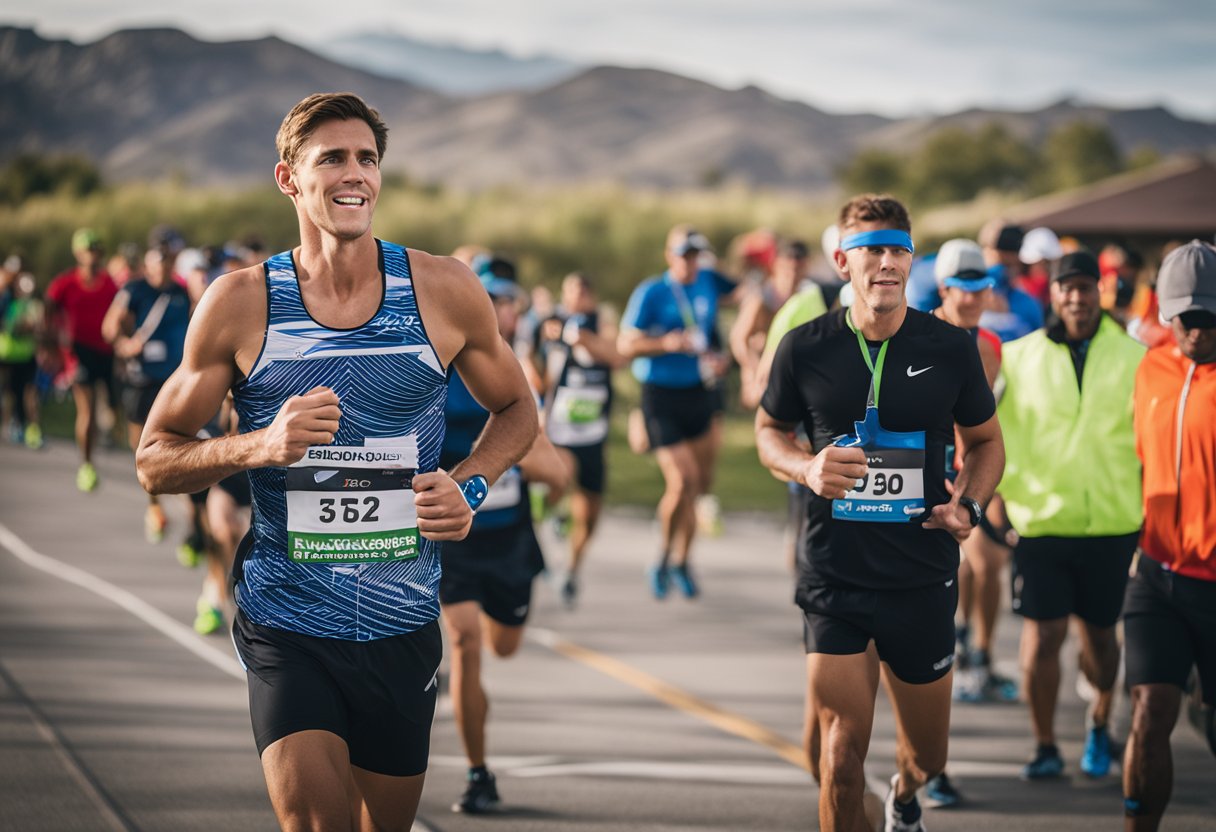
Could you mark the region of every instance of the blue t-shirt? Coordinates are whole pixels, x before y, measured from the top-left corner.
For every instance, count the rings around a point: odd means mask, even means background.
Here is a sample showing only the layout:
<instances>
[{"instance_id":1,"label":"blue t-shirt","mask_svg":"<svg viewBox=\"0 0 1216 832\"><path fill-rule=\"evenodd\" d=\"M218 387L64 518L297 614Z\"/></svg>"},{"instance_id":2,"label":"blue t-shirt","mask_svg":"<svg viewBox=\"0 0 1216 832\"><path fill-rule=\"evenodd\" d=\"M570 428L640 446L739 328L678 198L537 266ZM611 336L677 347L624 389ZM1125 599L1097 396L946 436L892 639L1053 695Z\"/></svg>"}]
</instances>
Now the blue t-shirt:
<instances>
[{"instance_id":1,"label":"blue t-shirt","mask_svg":"<svg viewBox=\"0 0 1216 832\"><path fill-rule=\"evenodd\" d=\"M690 285L677 284L668 272L645 280L635 289L628 302L622 321L622 327L640 330L648 337L659 337L673 331L681 331L693 328L700 331L706 345L717 344L716 332L719 298L734 291L736 285L715 270L701 269ZM667 353L637 358L632 363L633 374L641 382L669 388L690 388L701 384L698 356L692 353Z\"/></svg>"},{"instance_id":2,"label":"blue t-shirt","mask_svg":"<svg viewBox=\"0 0 1216 832\"><path fill-rule=\"evenodd\" d=\"M929 255L915 259L911 267L906 288L906 297L908 305L923 312L930 312L942 304L935 272L937 252Z\"/></svg>"},{"instance_id":3,"label":"blue t-shirt","mask_svg":"<svg viewBox=\"0 0 1216 832\"><path fill-rule=\"evenodd\" d=\"M980 326L994 332L1002 342L1011 341L1024 336L1042 327L1044 323L1043 310L1039 303L1030 295L1011 286L1005 268L998 264L989 268L988 274L998 282L993 291L1007 297L1008 311L1004 312L985 311L980 318Z\"/></svg>"},{"instance_id":4,"label":"blue t-shirt","mask_svg":"<svg viewBox=\"0 0 1216 832\"><path fill-rule=\"evenodd\" d=\"M126 283L121 292L127 294L127 308L133 314L136 331L142 333L148 323L152 332L146 334L144 349L138 359L140 377L150 382L164 382L181 363L190 314L190 302L187 290L171 279L162 288L155 288L142 278ZM156 315L158 319L148 322L151 315Z\"/></svg>"}]
</instances>

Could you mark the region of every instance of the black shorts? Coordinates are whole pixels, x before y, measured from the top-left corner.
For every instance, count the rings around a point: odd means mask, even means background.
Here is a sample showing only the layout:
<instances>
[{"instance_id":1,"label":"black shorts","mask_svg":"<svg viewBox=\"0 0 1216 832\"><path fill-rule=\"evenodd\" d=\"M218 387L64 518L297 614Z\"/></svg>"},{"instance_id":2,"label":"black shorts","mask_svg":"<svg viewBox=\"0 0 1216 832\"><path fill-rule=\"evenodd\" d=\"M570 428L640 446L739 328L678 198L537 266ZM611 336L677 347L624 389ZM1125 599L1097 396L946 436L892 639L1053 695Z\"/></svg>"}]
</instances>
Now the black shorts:
<instances>
[{"instance_id":1,"label":"black shorts","mask_svg":"<svg viewBox=\"0 0 1216 832\"><path fill-rule=\"evenodd\" d=\"M807 652L834 655L852 655L864 652L872 639L882 662L886 662L896 677L909 684L926 684L944 677L953 665L955 640L954 617L958 599L957 579L914 589L888 590L871 590L829 586L801 587L796 600L803 610L804 640Z\"/></svg>"},{"instance_id":2,"label":"black shorts","mask_svg":"<svg viewBox=\"0 0 1216 832\"><path fill-rule=\"evenodd\" d=\"M220 480L215 486L230 495L239 507L250 507L252 502L251 489L247 472L241 472Z\"/></svg>"},{"instance_id":3,"label":"black shorts","mask_svg":"<svg viewBox=\"0 0 1216 832\"><path fill-rule=\"evenodd\" d=\"M601 442L590 445L580 446L561 446L575 457L577 467L576 481L579 489L592 494L603 494L605 489L606 472L605 459L605 443Z\"/></svg>"},{"instance_id":4,"label":"black shorts","mask_svg":"<svg viewBox=\"0 0 1216 832\"><path fill-rule=\"evenodd\" d=\"M543 557L531 522L526 522L502 529L472 531L464 540L443 542L442 547L442 569L440 585L440 600L443 606L475 600L489 617L506 626L521 626L526 622L530 609L533 579L544 566Z\"/></svg>"},{"instance_id":5,"label":"black shorts","mask_svg":"<svg viewBox=\"0 0 1216 832\"><path fill-rule=\"evenodd\" d=\"M1138 560L1135 573L1128 582L1123 612L1127 683L1129 687L1146 684L1165 683L1185 689L1192 667L1197 666L1204 703L1216 707L1216 581L1208 581L1175 574L1166 570L1155 560L1141 553Z\"/></svg>"},{"instance_id":6,"label":"black shorts","mask_svg":"<svg viewBox=\"0 0 1216 832\"><path fill-rule=\"evenodd\" d=\"M141 385L126 385L123 389L121 396L124 413L128 421L140 425L145 424L152 406L164 383L162 380Z\"/></svg>"},{"instance_id":7,"label":"black shorts","mask_svg":"<svg viewBox=\"0 0 1216 832\"><path fill-rule=\"evenodd\" d=\"M669 388L643 383L641 391L641 405L651 450L698 438L709 430L714 412L714 393L702 386L686 388Z\"/></svg>"},{"instance_id":8,"label":"black shorts","mask_svg":"<svg viewBox=\"0 0 1216 832\"><path fill-rule=\"evenodd\" d=\"M367 771L390 776L413 776L426 772L438 684L436 678L442 653L442 639L438 623L433 621L413 633L364 642L314 637L254 624L238 610L233 627L234 645L247 672L251 718L259 755L280 738L305 730L323 730L336 734L347 743L351 764Z\"/></svg>"},{"instance_id":9,"label":"black shorts","mask_svg":"<svg viewBox=\"0 0 1216 832\"><path fill-rule=\"evenodd\" d=\"M1058 537L1021 538L1014 550L1012 561L1012 609L1016 613L1032 620L1047 621L1074 615L1097 627L1112 627L1119 618L1130 565L1140 534L1135 532L1127 535L1070 538Z\"/></svg>"},{"instance_id":10,"label":"black shorts","mask_svg":"<svg viewBox=\"0 0 1216 832\"><path fill-rule=\"evenodd\" d=\"M112 353L101 352L79 344L74 344L72 350L78 362L74 380L76 384L92 385L98 383L103 383L112 394L114 387L114 357Z\"/></svg>"}]
</instances>

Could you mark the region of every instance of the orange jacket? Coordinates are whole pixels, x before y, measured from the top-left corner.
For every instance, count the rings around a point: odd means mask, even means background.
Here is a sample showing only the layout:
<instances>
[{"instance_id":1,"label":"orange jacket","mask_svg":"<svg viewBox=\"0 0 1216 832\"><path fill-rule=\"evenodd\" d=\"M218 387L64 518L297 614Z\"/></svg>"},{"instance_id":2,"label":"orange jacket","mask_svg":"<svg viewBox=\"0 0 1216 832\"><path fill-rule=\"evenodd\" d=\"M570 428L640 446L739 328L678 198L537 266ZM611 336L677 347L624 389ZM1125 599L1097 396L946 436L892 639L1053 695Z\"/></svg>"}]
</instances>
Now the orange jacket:
<instances>
[{"instance_id":1,"label":"orange jacket","mask_svg":"<svg viewBox=\"0 0 1216 832\"><path fill-rule=\"evenodd\" d=\"M1216 363L1198 365L1183 356L1174 342L1151 349L1140 364L1136 376L1134 408L1137 452L1143 464L1143 488L1145 523L1141 540L1143 552L1177 573L1199 579L1216 581Z\"/></svg>"}]
</instances>

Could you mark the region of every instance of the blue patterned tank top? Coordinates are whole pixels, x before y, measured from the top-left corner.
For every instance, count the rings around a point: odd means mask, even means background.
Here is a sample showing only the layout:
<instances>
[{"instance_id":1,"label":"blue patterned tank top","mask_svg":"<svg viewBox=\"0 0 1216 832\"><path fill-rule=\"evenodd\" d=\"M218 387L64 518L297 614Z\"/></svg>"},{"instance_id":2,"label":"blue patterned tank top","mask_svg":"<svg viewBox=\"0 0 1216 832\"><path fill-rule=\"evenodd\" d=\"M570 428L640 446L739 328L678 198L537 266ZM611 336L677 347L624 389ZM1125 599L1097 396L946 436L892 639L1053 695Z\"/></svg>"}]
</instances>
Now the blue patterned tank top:
<instances>
[{"instance_id":1,"label":"blue patterned tank top","mask_svg":"<svg viewBox=\"0 0 1216 832\"><path fill-rule=\"evenodd\" d=\"M383 288L381 305L369 322L351 329L331 329L316 323L303 303L291 250L274 256L265 263L268 298L268 323L263 349L250 372L233 390L242 433L269 427L286 399L325 384L336 392L343 413L333 444L311 447L301 461L290 467L249 470L253 499L252 543L238 567L237 604L254 623L313 636L363 641L397 635L418 629L438 617L439 545L418 535L412 488L413 473L436 470L443 440L446 376L419 315L406 249L378 240Z\"/></svg>"}]
</instances>

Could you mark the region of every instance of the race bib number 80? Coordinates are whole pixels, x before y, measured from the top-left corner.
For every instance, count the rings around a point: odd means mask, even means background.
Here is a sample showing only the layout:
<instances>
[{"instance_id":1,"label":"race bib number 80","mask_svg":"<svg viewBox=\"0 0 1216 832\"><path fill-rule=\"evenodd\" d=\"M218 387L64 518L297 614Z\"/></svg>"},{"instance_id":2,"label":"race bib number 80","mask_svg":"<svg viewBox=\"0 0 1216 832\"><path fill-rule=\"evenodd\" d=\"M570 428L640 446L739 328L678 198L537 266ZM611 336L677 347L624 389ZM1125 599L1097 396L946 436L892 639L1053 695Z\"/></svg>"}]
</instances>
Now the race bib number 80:
<instances>
[{"instance_id":1,"label":"race bib number 80","mask_svg":"<svg viewBox=\"0 0 1216 832\"><path fill-rule=\"evenodd\" d=\"M300 467L287 469L288 554L291 560L301 563L352 563L385 562L414 559L419 553L419 540L412 482L414 469L388 469Z\"/></svg>"}]
</instances>

